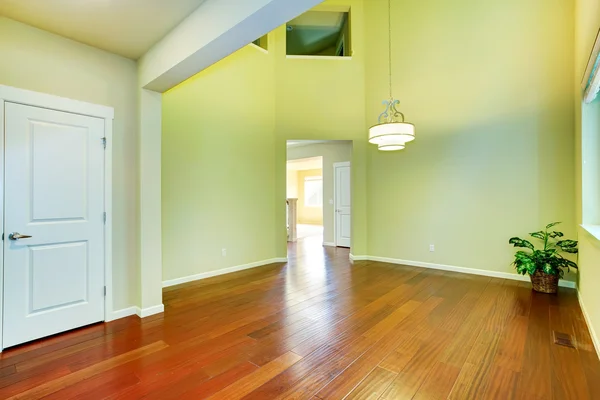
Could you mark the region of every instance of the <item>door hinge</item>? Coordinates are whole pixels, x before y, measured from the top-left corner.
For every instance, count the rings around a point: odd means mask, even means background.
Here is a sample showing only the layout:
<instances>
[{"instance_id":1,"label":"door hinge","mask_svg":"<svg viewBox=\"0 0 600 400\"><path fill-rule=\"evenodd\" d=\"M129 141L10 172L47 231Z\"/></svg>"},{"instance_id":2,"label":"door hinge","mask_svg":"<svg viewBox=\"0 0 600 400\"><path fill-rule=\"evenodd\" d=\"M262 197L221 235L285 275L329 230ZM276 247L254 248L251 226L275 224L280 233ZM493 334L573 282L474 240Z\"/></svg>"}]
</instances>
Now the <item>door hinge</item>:
<instances>
[{"instance_id":1,"label":"door hinge","mask_svg":"<svg viewBox=\"0 0 600 400\"><path fill-rule=\"evenodd\" d=\"M107 139L108 138L104 137L100 140L102 140L102 144L104 148L105 149L106 149L107 143Z\"/></svg>"},{"instance_id":2,"label":"door hinge","mask_svg":"<svg viewBox=\"0 0 600 400\"><path fill-rule=\"evenodd\" d=\"M103 289L104 296L106 296L107 292L107 289L105 285Z\"/></svg>"},{"instance_id":3,"label":"door hinge","mask_svg":"<svg viewBox=\"0 0 600 400\"><path fill-rule=\"evenodd\" d=\"M2 233L2 241L4 241L4 233Z\"/></svg>"},{"instance_id":4,"label":"door hinge","mask_svg":"<svg viewBox=\"0 0 600 400\"><path fill-rule=\"evenodd\" d=\"M106 224L107 218L107 214L105 211L103 214L103 223Z\"/></svg>"}]
</instances>

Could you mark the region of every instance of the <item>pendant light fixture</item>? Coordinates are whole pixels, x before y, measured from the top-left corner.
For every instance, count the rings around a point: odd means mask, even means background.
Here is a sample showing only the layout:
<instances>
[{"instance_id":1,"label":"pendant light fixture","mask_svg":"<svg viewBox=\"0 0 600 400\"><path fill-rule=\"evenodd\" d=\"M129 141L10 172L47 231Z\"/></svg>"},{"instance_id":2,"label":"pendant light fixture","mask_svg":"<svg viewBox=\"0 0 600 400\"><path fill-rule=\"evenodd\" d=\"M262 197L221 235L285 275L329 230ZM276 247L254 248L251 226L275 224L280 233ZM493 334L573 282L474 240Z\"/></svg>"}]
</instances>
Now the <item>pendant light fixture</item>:
<instances>
[{"instance_id":1,"label":"pendant light fixture","mask_svg":"<svg viewBox=\"0 0 600 400\"><path fill-rule=\"evenodd\" d=\"M369 129L369 142L378 145L378 149L382 151L393 151L405 149L405 144L415 139L415 129L414 125L405 121L404 114L398 111L397 107L400 102L392 97L392 47L391 0L388 0L389 55L389 93L390 99L383 102L386 108L380 115L378 119L378 123Z\"/></svg>"}]
</instances>

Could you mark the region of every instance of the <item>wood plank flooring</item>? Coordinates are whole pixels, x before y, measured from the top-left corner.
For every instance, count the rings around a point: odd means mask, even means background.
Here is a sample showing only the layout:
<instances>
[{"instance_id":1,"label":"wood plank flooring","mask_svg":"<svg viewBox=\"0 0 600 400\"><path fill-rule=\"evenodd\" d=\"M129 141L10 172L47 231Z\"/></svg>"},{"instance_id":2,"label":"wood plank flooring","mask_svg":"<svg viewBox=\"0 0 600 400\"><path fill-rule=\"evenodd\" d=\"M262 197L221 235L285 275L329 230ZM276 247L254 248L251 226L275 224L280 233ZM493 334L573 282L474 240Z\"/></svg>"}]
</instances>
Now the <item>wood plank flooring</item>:
<instances>
[{"instance_id":1,"label":"wood plank flooring","mask_svg":"<svg viewBox=\"0 0 600 400\"><path fill-rule=\"evenodd\" d=\"M165 314L141 320L135 317L94 325L7 350L0 355L0 399L8 399L307 399L319 400L330 399L600 399L600 364L576 298L576 291L562 288L557 296L534 293L526 283L373 262L349 263L347 249L322 248L314 238L308 238L290 247L290 262L261 267L166 289L164 293ZM575 339L576 349L553 344L553 331L568 333Z\"/></svg>"}]
</instances>

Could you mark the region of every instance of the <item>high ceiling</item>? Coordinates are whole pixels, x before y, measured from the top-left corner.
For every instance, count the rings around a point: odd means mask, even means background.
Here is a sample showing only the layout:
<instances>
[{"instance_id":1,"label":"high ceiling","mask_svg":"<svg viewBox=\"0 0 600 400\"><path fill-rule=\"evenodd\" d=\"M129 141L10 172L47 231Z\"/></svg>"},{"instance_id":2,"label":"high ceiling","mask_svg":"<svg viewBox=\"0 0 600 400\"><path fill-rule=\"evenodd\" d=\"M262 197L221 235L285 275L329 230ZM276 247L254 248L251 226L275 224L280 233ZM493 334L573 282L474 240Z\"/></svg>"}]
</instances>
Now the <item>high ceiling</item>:
<instances>
[{"instance_id":1,"label":"high ceiling","mask_svg":"<svg viewBox=\"0 0 600 400\"><path fill-rule=\"evenodd\" d=\"M142 55L206 0L0 0L0 16L4 16L47 31L132 59L138 59Z\"/></svg>"}]
</instances>

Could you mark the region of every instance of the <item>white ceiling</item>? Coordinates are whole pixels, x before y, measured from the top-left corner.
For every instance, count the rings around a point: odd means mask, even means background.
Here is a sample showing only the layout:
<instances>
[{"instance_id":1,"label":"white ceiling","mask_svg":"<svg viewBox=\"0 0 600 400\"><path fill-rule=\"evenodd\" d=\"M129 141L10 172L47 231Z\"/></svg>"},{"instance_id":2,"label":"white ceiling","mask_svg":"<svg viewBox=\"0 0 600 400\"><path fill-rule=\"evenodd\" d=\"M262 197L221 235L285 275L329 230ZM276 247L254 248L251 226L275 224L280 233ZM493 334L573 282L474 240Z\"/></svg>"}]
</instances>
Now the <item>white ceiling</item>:
<instances>
[{"instance_id":1,"label":"white ceiling","mask_svg":"<svg viewBox=\"0 0 600 400\"><path fill-rule=\"evenodd\" d=\"M7 17L44 30L132 59L137 59L206 0L0 0L0 14Z\"/></svg>"}]
</instances>

